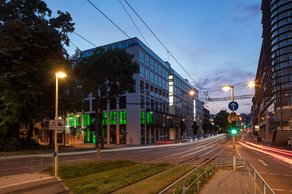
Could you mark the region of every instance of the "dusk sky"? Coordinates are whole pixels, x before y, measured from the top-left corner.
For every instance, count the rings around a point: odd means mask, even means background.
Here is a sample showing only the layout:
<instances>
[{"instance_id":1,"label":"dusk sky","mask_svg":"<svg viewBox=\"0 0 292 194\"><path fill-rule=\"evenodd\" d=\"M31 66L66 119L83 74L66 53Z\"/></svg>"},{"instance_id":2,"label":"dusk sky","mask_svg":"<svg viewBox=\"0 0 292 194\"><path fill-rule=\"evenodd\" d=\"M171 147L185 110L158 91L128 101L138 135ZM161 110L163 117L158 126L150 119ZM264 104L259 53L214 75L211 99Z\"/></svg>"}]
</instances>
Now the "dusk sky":
<instances>
[{"instance_id":1,"label":"dusk sky","mask_svg":"<svg viewBox=\"0 0 292 194\"><path fill-rule=\"evenodd\" d=\"M193 79L212 98L226 97L231 95L229 92L223 92L221 87L227 84L235 86L235 95L254 94L253 90L247 88L247 81L255 79L262 38L260 0L140 0L127 0L130 4L169 50L173 54L192 77L191 79L167 52L163 47L130 9L127 5L124 0L91 0L93 3L131 37L137 37L147 45L148 44L153 51L165 61L169 61L172 67L198 89L192 80ZM72 1L68 0L46 0L48 7L56 14L57 10L66 11L70 13L75 25L75 32L83 36L98 46L126 39L128 38L121 32L100 13L87 1L76 0ZM211 103L205 100L206 106L212 114L217 112L222 109L227 109L228 101ZM84 50L94 47L76 35L71 33L70 39L79 49ZM238 100L240 106L238 112L250 113L251 99L244 100ZM121 3L123 4L139 28L145 38L147 43L143 39L135 27L122 6ZM74 53L75 47L73 46L66 49L71 56Z\"/></svg>"}]
</instances>

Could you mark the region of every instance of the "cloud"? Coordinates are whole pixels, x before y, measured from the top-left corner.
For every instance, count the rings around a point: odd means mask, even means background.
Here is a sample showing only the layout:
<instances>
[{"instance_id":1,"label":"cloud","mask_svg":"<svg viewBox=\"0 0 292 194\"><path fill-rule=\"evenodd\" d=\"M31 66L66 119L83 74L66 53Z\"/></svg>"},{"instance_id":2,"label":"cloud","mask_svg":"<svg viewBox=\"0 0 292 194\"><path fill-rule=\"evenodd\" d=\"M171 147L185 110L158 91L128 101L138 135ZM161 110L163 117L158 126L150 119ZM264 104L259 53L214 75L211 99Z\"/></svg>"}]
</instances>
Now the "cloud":
<instances>
[{"instance_id":1,"label":"cloud","mask_svg":"<svg viewBox=\"0 0 292 194\"><path fill-rule=\"evenodd\" d=\"M242 25L249 25L256 17L256 16L260 14L260 5L259 3L255 3L253 4L245 4L247 5L242 4L238 4L235 9L236 13L237 14L231 17L233 18L231 18L234 23Z\"/></svg>"}]
</instances>

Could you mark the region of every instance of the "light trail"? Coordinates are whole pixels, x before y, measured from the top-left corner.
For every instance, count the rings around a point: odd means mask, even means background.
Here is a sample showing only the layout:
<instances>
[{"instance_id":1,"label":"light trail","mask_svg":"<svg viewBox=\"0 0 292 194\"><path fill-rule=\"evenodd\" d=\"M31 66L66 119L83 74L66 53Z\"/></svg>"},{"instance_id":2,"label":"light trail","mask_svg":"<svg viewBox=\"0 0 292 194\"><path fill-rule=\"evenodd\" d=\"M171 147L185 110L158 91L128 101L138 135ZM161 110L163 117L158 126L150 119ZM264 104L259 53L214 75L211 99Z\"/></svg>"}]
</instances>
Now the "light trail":
<instances>
[{"instance_id":1,"label":"light trail","mask_svg":"<svg viewBox=\"0 0 292 194\"><path fill-rule=\"evenodd\" d=\"M267 146L259 145L246 141L244 142L253 146L258 147L262 149L263 149L275 152L287 155L291 157L292 157L292 151L287 150L283 150Z\"/></svg>"},{"instance_id":2,"label":"light trail","mask_svg":"<svg viewBox=\"0 0 292 194\"><path fill-rule=\"evenodd\" d=\"M241 145L250 149L257 150L255 151L261 152L265 154L269 155L279 160L289 164L292 165L292 159L276 154L271 152L260 149L256 147L252 147L252 146L246 144L239 141L237 142L241 144Z\"/></svg>"}]
</instances>

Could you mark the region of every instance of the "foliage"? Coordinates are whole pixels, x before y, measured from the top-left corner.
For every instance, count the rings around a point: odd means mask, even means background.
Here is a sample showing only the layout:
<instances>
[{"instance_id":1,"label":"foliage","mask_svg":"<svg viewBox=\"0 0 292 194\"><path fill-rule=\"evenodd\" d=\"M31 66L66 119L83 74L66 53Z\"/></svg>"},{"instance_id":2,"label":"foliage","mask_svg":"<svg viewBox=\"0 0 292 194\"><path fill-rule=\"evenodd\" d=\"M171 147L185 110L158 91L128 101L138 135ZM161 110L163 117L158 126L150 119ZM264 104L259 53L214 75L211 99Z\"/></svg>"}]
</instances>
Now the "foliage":
<instances>
[{"instance_id":1,"label":"foliage","mask_svg":"<svg viewBox=\"0 0 292 194\"><path fill-rule=\"evenodd\" d=\"M222 110L218 113L217 113L216 117L214 119L214 124L217 128L218 126L218 132L225 133L229 132L228 131L229 125L228 121L228 117L229 113L226 110Z\"/></svg>"},{"instance_id":2,"label":"foliage","mask_svg":"<svg viewBox=\"0 0 292 194\"><path fill-rule=\"evenodd\" d=\"M84 94L92 93L96 98L94 106L96 111L95 118L95 126L96 136L99 137L102 130L102 113L106 105L110 100L115 99L120 95L128 91L132 92L135 81L133 75L139 71L139 67L133 60L133 56L129 54L123 49L114 49L105 51L99 47L94 54L89 57L81 58L77 63L75 67L75 74L82 87ZM99 138L97 138L97 147L99 147ZM103 148L103 134L102 139L101 145Z\"/></svg>"},{"instance_id":3,"label":"foliage","mask_svg":"<svg viewBox=\"0 0 292 194\"><path fill-rule=\"evenodd\" d=\"M42 0L9 0L0 2L0 99L0 134L8 138L19 138L18 131L21 124L33 130L34 121L40 120L46 115L52 115L54 108L54 94L55 74L56 70L60 68L64 70L69 68L69 64L66 58L67 54L63 46L69 44L68 33L72 32L74 29L70 13L58 11L56 17L51 16L52 12Z\"/></svg>"},{"instance_id":4,"label":"foliage","mask_svg":"<svg viewBox=\"0 0 292 194\"><path fill-rule=\"evenodd\" d=\"M205 135L206 134L212 132L213 128L211 123L209 122L211 121L204 121L202 127Z\"/></svg>"}]
</instances>

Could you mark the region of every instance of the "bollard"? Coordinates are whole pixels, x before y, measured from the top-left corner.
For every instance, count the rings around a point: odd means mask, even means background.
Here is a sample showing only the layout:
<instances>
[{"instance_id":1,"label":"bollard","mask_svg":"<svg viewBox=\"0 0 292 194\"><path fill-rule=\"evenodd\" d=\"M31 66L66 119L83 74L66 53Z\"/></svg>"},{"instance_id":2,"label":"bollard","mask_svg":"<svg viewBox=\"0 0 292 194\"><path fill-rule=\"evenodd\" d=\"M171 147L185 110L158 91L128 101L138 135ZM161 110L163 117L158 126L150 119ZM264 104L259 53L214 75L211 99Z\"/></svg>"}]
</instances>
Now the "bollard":
<instances>
[{"instance_id":1,"label":"bollard","mask_svg":"<svg viewBox=\"0 0 292 194\"><path fill-rule=\"evenodd\" d=\"M199 193L200 189L200 181L198 179L196 183L197 185L197 190Z\"/></svg>"},{"instance_id":2,"label":"bollard","mask_svg":"<svg viewBox=\"0 0 292 194\"><path fill-rule=\"evenodd\" d=\"M97 151L97 159L100 159L100 154L101 156L100 149L98 147L96 151Z\"/></svg>"},{"instance_id":3,"label":"bollard","mask_svg":"<svg viewBox=\"0 0 292 194\"><path fill-rule=\"evenodd\" d=\"M185 184L186 182L185 177L182 182L182 194L185 194L186 189Z\"/></svg>"}]
</instances>

